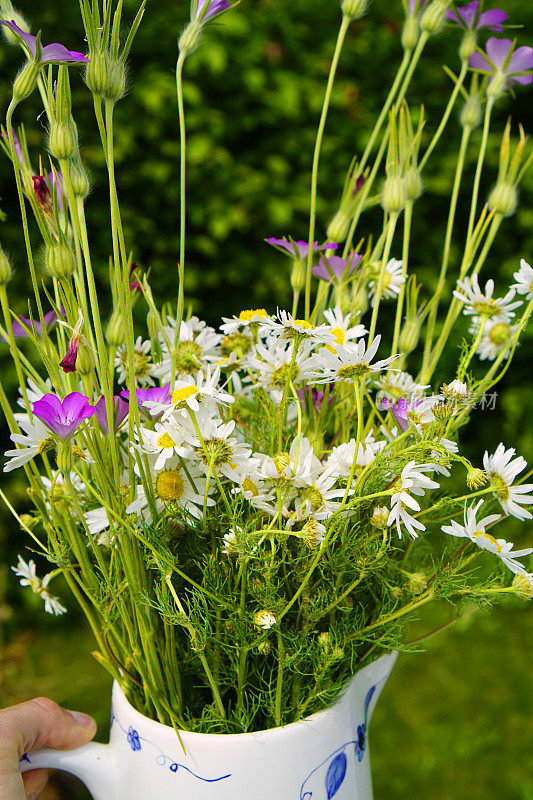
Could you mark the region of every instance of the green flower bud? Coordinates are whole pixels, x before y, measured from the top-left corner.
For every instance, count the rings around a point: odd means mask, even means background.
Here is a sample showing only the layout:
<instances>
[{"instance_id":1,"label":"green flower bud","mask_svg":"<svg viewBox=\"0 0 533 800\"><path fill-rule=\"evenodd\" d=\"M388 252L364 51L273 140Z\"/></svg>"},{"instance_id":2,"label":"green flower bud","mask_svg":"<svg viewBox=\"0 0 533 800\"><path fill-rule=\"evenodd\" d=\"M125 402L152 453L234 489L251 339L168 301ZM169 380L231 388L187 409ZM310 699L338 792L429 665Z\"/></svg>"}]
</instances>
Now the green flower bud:
<instances>
[{"instance_id":1,"label":"green flower bud","mask_svg":"<svg viewBox=\"0 0 533 800\"><path fill-rule=\"evenodd\" d=\"M433 0L435 1L425 8L421 18L420 24L421 30L422 30L429 34L434 34L440 31L444 24L447 10L449 6L449 0Z\"/></svg>"},{"instance_id":2,"label":"green flower bud","mask_svg":"<svg viewBox=\"0 0 533 800\"><path fill-rule=\"evenodd\" d=\"M119 347L125 341L125 330L122 316L119 310L115 309L109 321L106 331L106 341L113 347Z\"/></svg>"},{"instance_id":3,"label":"green flower bud","mask_svg":"<svg viewBox=\"0 0 533 800\"><path fill-rule=\"evenodd\" d=\"M90 190L90 182L88 176L80 159L69 159L68 170L69 177L74 196L83 200L86 198Z\"/></svg>"},{"instance_id":4,"label":"green flower bud","mask_svg":"<svg viewBox=\"0 0 533 800\"><path fill-rule=\"evenodd\" d=\"M474 129L480 125L482 115L481 104L478 95L476 94L468 97L468 98L462 109L460 120L462 126Z\"/></svg>"},{"instance_id":5,"label":"green flower bud","mask_svg":"<svg viewBox=\"0 0 533 800\"><path fill-rule=\"evenodd\" d=\"M357 292L353 300L353 307L356 313L361 316L367 311L369 303L368 298L368 293L365 287L361 287Z\"/></svg>"},{"instance_id":6,"label":"green flower bud","mask_svg":"<svg viewBox=\"0 0 533 800\"><path fill-rule=\"evenodd\" d=\"M78 150L78 141L77 128L75 123L71 116L69 123L53 122L50 128L48 146L51 155L59 160L72 158Z\"/></svg>"},{"instance_id":7,"label":"green flower bud","mask_svg":"<svg viewBox=\"0 0 533 800\"><path fill-rule=\"evenodd\" d=\"M15 79L13 86L13 100L17 103L21 102L32 94L36 86L40 71L40 64L33 61L28 61L20 71Z\"/></svg>"},{"instance_id":8,"label":"green flower bud","mask_svg":"<svg viewBox=\"0 0 533 800\"><path fill-rule=\"evenodd\" d=\"M488 203L489 211L499 214L505 217L511 216L516 211L518 200L518 193L516 187L509 183L501 182L494 187L489 196Z\"/></svg>"},{"instance_id":9,"label":"green flower bud","mask_svg":"<svg viewBox=\"0 0 533 800\"><path fill-rule=\"evenodd\" d=\"M420 336L420 324L416 319L412 321L406 321L401 332L399 342L399 348L400 352L406 355L412 352L418 344Z\"/></svg>"},{"instance_id":10,"label":"green flower bud","mask_svg":"<svg viewBox=\"0 0 533 800\"><path fill-rule=\"evenodd\" d=\"M401 40L402 46L405 50L413 50L416 46L418 42L420 33L420 28L418 19L415 17L409 16L406 21L403 28Z\"/></svg>"},{"instance_id":11,"label":"green flower bud","mask_svg":"<svg viewBox=\"0 0 533 800\"><path fill-rule=\"evenodd\" d=\"M59 470L64 475L69 475L73 467L73 455L70 443L67 441L62 441L57 452L57 466Z\"/></svg>"},{"instance_id":12,"label":"green flower bud","mask_svg":"<svg viewBox=\"0 0 533 800\"><path fill-rule=\"evenodd\" d=\"M496 72L489 83L486 90L487 97L496 99L502 95L505 91L506 87L506 75L501 72Z\"/></svg>"},{"instance_id":13,"label":"green flower bud","mask_svg":"<svg viewBox=\"0 0 533 800\"><path fill-rule=\"evenodd\" d=\"M423 186L420 172L416 166L410 166L405 173L405 183L406 199L410 201L414 201L422 194Z\"/></svg>"},{"instance_id":14,"label":"green flower bud","mask_svg":"<svg viewBox=\"0 0 533 800\"><path fill-rule=\"evenodd\" d=\"M76 371L82 375L89 375L95 367L95 361L93 353L89 346L82 344L78 351L76 362Z\"/></svg>"},{"instance_id":15,"label":"green flower bud","mask_svg":"<svg viewBox=\"0 0 533 800\"><path fill-rule=\"evenodd\" d=\"M186 56L194 51L198 46L200 39L202 28L201 24L194 21L189 23L180 36L178 42L179 51Z\"/></svg>"},{"instance_id":16,"label":"green flower bud","mask_svg":"<svg viewBox=\"0 0 533 800\"><path fill-rule=\"evenodd\" d=\"M343 0L342 5L342 10L343 14L351 18L352 20L361 17L365 13L367 5L367 0Z\"/></svg>"},{"instance_id":17,"label":"green flower bud","mask_svg":"<svg viewBox=\"0 0 533 800\"><path fill-rule=\"evenodd\" d=\"M477 31L473 30L467 29L464 34L462 42L460 47L459 54L462 61L468 61L471 55L476 52L477 44Z\"/></svg>"},{"instance_id":18,"label":"green flower bud","mask_svg":"<svg viewBox=\"0 0 533 800\"><path fill-rule=\"evenodd\" d=\"M2 247L0 245L0 286L6 285L10 279L12 274L12 269L9 260Z\"/></svg>"},{"instance_id":19,"label":"green flower bud","mask_svg":"<svg viewBox=\"0 0 533 800\"><path fill-rule=\"evenodd\" d=\"M332 219L329 224L327 230L327 239L336 243L344 241L347 237L351 221L350 217L339 210Z\"/></svg>"},{"instance_id":20,"label":"green flower bud","mask_svg":"<svg viewBox=\"0 0 533 800\"><path fill-rule=\"evenodd\" d=\"M294 259L290 280L292 289L296 292L301 292L305 288L306 282L306 263L299 259Z\"/></svg>"},{"instance_id":21,"label":"green flower bud","mask_svg":"<svg viewBox=\"0 0 533 800\"><path fill-rule=\"evenodd\" d=\"M104 99L116 102L124 95L126 84L126 73L125 66L121 60L111 58L107 53L95 53L90 55L91 60L87 65L85 75L85 82L92 93L100 96Z\"/></svg>"},{"instance_id":22,"label":"green flower bud","mask_svg":"<svg viewBox=\"0 0 533 800\"><path fill-rule=\"evenodd\" d=\"M385 181L383 187L381 201L382 206L387 213L399 213L404 208L406 200L406 187L403 178L390 176Z\"/></svg>"},{"instance_id":23,"label":"green flower bud","mask_svg":"<svg viewBox=\"0 0 533 800\"><path fill-rule=\"evenodd\" d=\"M62 243L55 244L46 246L45 255L45 264L47 272L53 277L59 279L67 279L72 276L75 268L75 258L74 254L66 244Z\"/></svg>"}]
</instances>

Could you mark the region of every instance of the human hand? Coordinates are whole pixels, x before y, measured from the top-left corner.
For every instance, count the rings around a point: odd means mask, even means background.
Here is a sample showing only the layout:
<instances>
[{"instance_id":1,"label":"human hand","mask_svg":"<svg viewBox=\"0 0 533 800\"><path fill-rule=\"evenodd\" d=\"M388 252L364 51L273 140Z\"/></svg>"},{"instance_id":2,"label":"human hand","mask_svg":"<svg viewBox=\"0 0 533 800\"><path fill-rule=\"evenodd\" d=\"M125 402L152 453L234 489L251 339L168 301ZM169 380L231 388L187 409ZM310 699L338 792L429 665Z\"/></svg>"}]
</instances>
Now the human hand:
<instances>
[{"instance_id":1,"label":"human hand","mask_svg":"<svg viewBox=\"0 0 533 800\"><path fill-rule=\"evenodd\" d=\"M84 745L92 739L96 732L96 722L90 717L81 713L67 711L48 698L38 698L0 710L0 800L36 800L46 785L49 771L42 769L31 770L23 775L19 772L19 759L25 753L44 747L59 749L70 749Z\"/></svg>"}]
</instances>

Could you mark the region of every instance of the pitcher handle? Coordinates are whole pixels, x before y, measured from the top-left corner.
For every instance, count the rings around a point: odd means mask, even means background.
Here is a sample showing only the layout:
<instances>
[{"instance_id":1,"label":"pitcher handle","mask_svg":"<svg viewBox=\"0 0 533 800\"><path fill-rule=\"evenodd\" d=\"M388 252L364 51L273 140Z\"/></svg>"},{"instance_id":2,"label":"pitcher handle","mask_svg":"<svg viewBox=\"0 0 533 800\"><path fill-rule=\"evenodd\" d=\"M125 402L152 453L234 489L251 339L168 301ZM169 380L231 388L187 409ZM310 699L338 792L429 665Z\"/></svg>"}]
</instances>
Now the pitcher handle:
<instances>
[{"instance_id":1,"label":"pitcher handle","mask_svg":"<svg viewBox=\"0 0 533 800\"><path fill-rule=\"evenodd\" d=\"M95 800L108 800L118 796L118 777L110 746L92 742L81 747L70 750L58 750L45 748L23 755L20 761L20 769L22 773L39 768L49 768L63 770L74 775L84 783Z\"/></svg>"}]
</instances>

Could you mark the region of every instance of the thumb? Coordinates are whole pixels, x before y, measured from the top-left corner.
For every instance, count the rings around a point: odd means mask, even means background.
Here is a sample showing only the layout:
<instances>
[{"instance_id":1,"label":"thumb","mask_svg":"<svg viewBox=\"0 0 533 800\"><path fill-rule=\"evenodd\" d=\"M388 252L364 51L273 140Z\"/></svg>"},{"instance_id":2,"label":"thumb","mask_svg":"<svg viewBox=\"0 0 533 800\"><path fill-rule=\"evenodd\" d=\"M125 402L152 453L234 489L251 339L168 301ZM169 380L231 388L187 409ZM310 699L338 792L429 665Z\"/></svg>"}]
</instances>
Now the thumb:
<instances>
[{"instance_id":1,"label":"thumb","mask_svg":"<svg viewBox=\"0 0 533 800\"><path fill-rule=\"evenodd\" d=\"M48 698L38 698L0 710L0 797L9 800L24 800L26 796L22 777L19 771L19 759L24 753L43 747L49 747L59 749L68 749L80 746L92 739L96 731L96 723L92 718L84 714L67 711Z\"/></svg>"}]
</instances>

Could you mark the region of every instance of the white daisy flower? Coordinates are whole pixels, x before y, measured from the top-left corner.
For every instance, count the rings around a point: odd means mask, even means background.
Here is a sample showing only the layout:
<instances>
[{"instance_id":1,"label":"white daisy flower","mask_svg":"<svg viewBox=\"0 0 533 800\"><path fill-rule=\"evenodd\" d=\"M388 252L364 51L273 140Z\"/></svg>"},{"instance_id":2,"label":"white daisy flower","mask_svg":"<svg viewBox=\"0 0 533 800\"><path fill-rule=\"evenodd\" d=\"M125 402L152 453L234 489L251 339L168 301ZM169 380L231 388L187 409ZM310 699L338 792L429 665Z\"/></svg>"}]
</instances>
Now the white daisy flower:
<instances>
[{"instance_id":1,"label":"white daisy flower","mask_svg":"<svg viewBox=\"0 0 533 800\"><path fill-rule=\"evenodd\" d=\"M312 370L313 362L309 354L309 348L304 342L298 349L291 375L291 366L293 354L293 345L281 345L278 341L274 340L266 346L258 344L256 348L257 356L249 359L249 368L257 373L256 378L256 385L264 388L275 403L279 404L282 400L287 380L291 379L294 385L303 382L308 382L313 374Z\"/></svg>"},{"instance_id":2,"label":"white daisy flower","mask_svg":"<svg viewBox=\"0 0 533 800\"><path fill-rule=\"evenodd\" d=\"M389 260L385 268L383 283L383 291L380 299L389 298L393 298L398 296L401 288L405 282L407 276L402 275L403 266L403 262L394 258ZM369 294L372 306L374 306L376 297L375 296L379 283L379 279L369 281Z\"/></svg>"},{"instance_id":3,"label":"white daisy flower","mask_svg":"<svg viewBox=\"0 0 533 800\"><path fill-rule=\"evenodd\" d=\"M468 396L468 387L466 382L462 382L455 378L450 384L443 384L441 387L441 392L446 399L453 399L457 400L466 399Z\"/></svg>"},{"instance_id":4,"label":"white daisy flower","mask_svg":"<svg viewBox=\"0 0 533 800\"><path fill-rule=\"evenodd\" d=\"M292 340L296 338L304 339L310 344L334 344L335 338L331 333L328 325L315 326L305 320L300 319L296 319L288 312L278 308L277 313L277 318L273 318L263 319L260 325L260 329L281 339L288 339Z\"/></svg>"},{"instance_id":5,"label":"white daisy flower","mask_svg":"<svg viewBox=\"0 0 533 800\"><path fill-rule=\"evenodd\" d=\"M88 530L93 535L99 534L109 528L110 524L106 509L103 507L99 507L88 512L84 515Z\"/></svg>"},{"instance_id":6,"label":"white daisy flower","mask_svg":"<svg viewBox=\"0 0 533 800\"><path fill-rule=\"evenodd\" d=\"M15 443L21 445L20 448L8 450L3 454L10 459L10 460L3 465L3 472L9 472L19 467L33 459L36 455L45 453L55 447L55 439L51 434L50 430L41 420L35 417L31 423L26 415L21 415L19 422L20 427L24 430L25 434L11 434L10 438Z\"/></svg>"},{"instance_id":7,"label":"white daisy flower","mask_svg":"<svg viewBox=\"0 0 533 800\"><path fill-rule=\"evenodd\" d=\"M480 360L494 360L502 354L505 356L509 353L513 344L515 336L519 328L519 325L511 325L506 321L500 321L497 317L494 320L486 322L476 353L479 355Z\"/></svg>"},{"instance_id":8,"label":"white daisy flower","mask_svg":"<svg viewBox=\"0 0 533 800\"><path fill-rule=\"evenodd\" d=\"M167 462L162 470L156 470L154 466L154 457L147 456L150 470L148 478L151 483L154 497L156 510L161 514L167 507L182 508L192 516L198 519L202 518L205 491L207 482L202 472L196 464L188 462L186 471L177 456ZM136 490L136 498L126 509L127 514L135 513L141 516L149 525L153 520L143 485L137 485ZM208 496L207 502L208 507L214 505L214 500ZM209 491L213 488L212 482Z\"/></svg>"},{"instance_id":9,"label":"white daisy flower","mask_svg":"<svg viewBox=\"0 0 533 800\"><path fill-rule=\"evenodd\" d=\"M151 359L151 344L149 340L143 341L142 337L138 337L134 344L133 363L133 367L136 384L153 386L154 382L153 378L156 374L156 368ZM117 372L119 385L127 382L128 372L128 358L127 345L123 344L118 347L116 351L116 355L114 364Z\"/></svg>"},{"instance_id":10,"label":"white daisy flower","mask_svg":"<svg viewBox=\"0 0 533 800\"><path fill-rule=\"evenodd\" d=\"M50 479L45 476L41 476L42 483L49 494L52 491L60 491L68 485L63 474L57 470L52 470L52 479ZM72 470L69 475L70 481L77 494L85 494L86 488L84 483L80 477Z\"/></svg>"},{"instance_id":11,"label":"white daisy flower","mask_svg":"<svg viewBox=\"0 0 533 800\"><path fill-rule=\"evenodd\" d=\"M190 446L184 446L185 441L183 431L173 424L171 419L165 423L155 423L155 431L141 426L139 434L135 434L138 442L131 447L154 457L153 469L158 470L163 469L166 462L176 455L186 458L190 457L193 452Z\"/></svg>"},{"instance_id":12,"label":"white daisy flower","mask_svg":"<svg viewBox=\"0 0 533 800\"><path fill-rule=\"evenodd\" d=\"M277 514L276 496L274 491L262 477L259 468L259 460L252 456L245 465L238 468L231 477L236 484L235 488L232 491L233 494L240 494L256 509L265 511L273 516Z\"/></svg>"},{"instance_id":13,"label":"white daisy flower","mask_svg":"<svg viewBox=\"0 0 533 800\"><path fill-rule=\"evenodd\" d=\"M483 467L490 480L494 495L501 505L505 512L521 520L531 519L533 516L528 510L521 508L521 505L533 504L533 495L527 494L533 491L533 484L519 484L513 487L513 482L519 473L523 471L528 464L523 457L512 458L515 454L515 448L505 449L504 445L500 442L494 454L490 455L485 451L483 462Z\"/></svg>"},{"instance_id":14,"label":"white daisy flower","mask_svg":"<svg viewBox=\"0 0 533 800\"><path fill-rule=\"evenodd\" d=\"M494 298L493 294L495 285L492 279L487 282L484 291L480 288L477 274L457 281L457 287L452 294L465 304L463 311L465 315L473 317L474 324L478 324L483 319L487 320L496 319L501 322L509 322L515 315L513 311L521 305L523 301L511 302L515 296L515 290L511 288L503 298Z\"/></svg>"},{"instance_id":15,"label":"white daisy flower","mask_svg":"<svg viewBox=\"0 0 533 800\"><path fill-rule=\"evenodd\" d=\"M218 419L200 419L198 422L203 442L192 427L185 431L186 440L196 448L196 454L206 474L212 469L215 473L220 474L232 479L236 471L245 469L252 453L250 446L231 436L235 428L236 423L232 420L226 423Z\"/></svg>"},{"instance_id":16,"label":"white daisy flower","mask_svg":"<svg viewBox=\"0 0 533 800\"><path fill-rule=\"evenodd\" d=\"M512 586L519 597L524 600L528 600L533 599L533 575L526 572L517 572L513 580Z\"/></svg>"},{"instance_id":17,"label":"white daisy flower","mask_svg":"<svg viewBox=\"0 0 533 800\"><path fill-rule=\"evenodd\" d=\"M179 334L179 340L174 358L176 375L182 379L186 374L195 376L197 372L206 367L209 363L213 363L219 360L221 355L219 348L221 337L215 330L193 316L190 320L181 322ZM162 341L161 345L162 355L162 360L157 366L156 374L161 380L165 384L171 377L172 367L171 359L166 342ZM169 340L173 345L175 334L175 323L174 319L169 319L169 324L164 330Z\"/></svg>"},{"instance_id":18,"label":"white daisy flower","mask_svg":"<svg viewBox=\"0 0 533 800\"><path fill-rule=\"evenodd\" d=\"M520 269L512 276L516 279L516 284L512 284L510 288L515 290L518 295L526 295L525 299L529 301L529 300L533 299L533 269L523 258L520 263Z\"/></svg>"},{"instance_id":19,"label":"white daisy flower","mask_svg":"<svg viewBox=\"0 0 533 800\"><path fill-rule=\"evenodd\" d=\"M301 505L301 513L305 513L305 517L312 516L318 520L327 519L340 508L341 503L340 499L344 497L345 493L345 489L336 487L338 478L326 470L311 484L299 489L297 497ZM353 490L350 490L349 494L353 494ZM289 516L290 512L284 515Z\"/></svg>"},{"instance_id":20,"label":"white daisy flower","mask_svg":"<svg viewBox=\"0 0 533 800\"><path fill-rule=\"evenodd\" d=\"M428 489L438 488L439 484L427 477L423 472L435 472L435 465L431 464L416 465L416 461L410 461L403 469L398 481L398 491L391 496L391 508L387 522L387 526L396 525L399 538L402 538L400 524L404 524L411 536L416 539L419 535L414 529L425 530L425 526L412 516L407 509L418 511L422 510L419 504L411 495L423 496Z\"/></svg>"},{"instance_id":21,"label":"white daisy flower","mask_svg":"<svg viewBox=\"0 0 533 800\"><path fill-rule=\"evenodd\" d=\"M163 422L177 410L189 409L196 413L202 408L207 408L211 413L215 413L217 403L225 405L233 403L235 398L220 388L219 383L221 374L219 366L212 369L211 365L207 365L205 372L199 371L193 376L186 376L175 382L170 399L170 403L155 403L147 400L144 404L156 414L161 413Z\"/></svg>"},{"instance_id":22,"label":"white daisy flower","mask_svg":"<svg viewBox=\"0 0 533 800\"><path fill-rule=\"evenodd\" d=\"M271 317L263 307L258 309L246 310L241 311L238 317L228 318L222 317L224 324L219 327L227 336L233 334L249 327L257 327L257 325L265 320L271 319Z\"/></svg>"},{"instance_id":23,"label":"white daisy flower","mask_svg":"<svg viewBox=\"0 0 533 800\"><path fill-rule=\"evenodd\" d=\"M223 537L223 541L222 552L229 556L233 555L237 555L238 550L237 543L237 538L236 533L234 529L230 529L229 532L225 533Z\"/></svg>"},{"instance_id":24,"label":"white daisy flower","mask_svg":"<svg viewBox=\"0 0 533 800\"><path fill-rule=\"evenodd\" d=\"M374 372L380 372L399 356L395 355L371 364L378 348L382 336L377 335L367 350L365 341L361 340L352 346L349 350L339 345L334 346L335 352L331 353L327 348L322 348L311 357L310 361L315 370L311 376L312 383L326 383L341 381L347 381L351 382L355 379L362 377Z\"/></svg>"},{"instance_id":25,"label":"white daisy flower","mask_svg":"<svg viewBox=\"0 0 533 800\"><path fill-rule=\"evenodd\" d=\"M411 400L413 396L417 396L423 394L430 386L417 383L409 373L404 371L399 371L395 372L389 372L375 381L373 385L380 390L377 397L380 402L385 396L393 400L402 399Z\"/></svg>"},{"instance_id":26,"label":"white daisy flower","mask_svg":"<svg viewBox=\"0 0 533 800\"><path fill-rule=\"evenodd\" d=\"M346 347L346 349L350 349L350 342L363 336L368 332L362 323L350 326L352 316L351 312L343 316L340 306L338 305L331 309L327 309L322 313L330 327L330 332L334 337L336 341L335 343ZM335 352L332 348L330 352Z\"/></svg>"},{"instance_id":27,"label":"white daisy flower","mask_svg":"<svg viewBox=\"0 0 533 800\"><path fill-rule=\"evenodd\" d=\"M369 433L359 445L356 456L355 450L356 446L356 439L352 439L348 442L334 447L329 455L325 465L327 471L332 473L339 477L349 477L354 460L358 466L363 467L367 466L374 460L376 456L385 446L386 442L382 440L376 441L373 433Z\"/></svg>"},{"instance_id":28,"label":"white daisy flower","mask_svg":"<svg viewBox=\"0 0 533 800\"><path fill-rule=\"evenodd\" d=\"M60 603L58 599L50 594L47 589L51 577L51 573L47 574L41 581L36 574L36 567L34 561L30 560L27 564L18 554L18 562L16 567L11 567L12 571L19 577L21 586L29 586L34 593L41 597L45 605L45 611L51 614L58 615L66 613L67 609Z\"/></svg>"},{"instance_id":29,"label":"white daisy flower","mask_svg":"<svg viewBox=\"0 0 533 800\"><path fill-rule=\"evenodd\" d=\"M514 573L526 573L525 567L517 559L533 553L533 548L516 551L513 550L514 545L502 539L496 539L485 531L486 527L500 519L500 515L490 515L478 521L475 517L484 500L480 500L469 507L465 501L464 516L464 524L462 525L452 520L449 526L442 526L442 531L453 536L467 538L481 548L497 555L508 568Z\"/></svg>"}]
</instances>

